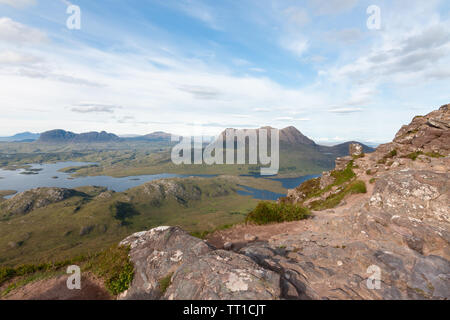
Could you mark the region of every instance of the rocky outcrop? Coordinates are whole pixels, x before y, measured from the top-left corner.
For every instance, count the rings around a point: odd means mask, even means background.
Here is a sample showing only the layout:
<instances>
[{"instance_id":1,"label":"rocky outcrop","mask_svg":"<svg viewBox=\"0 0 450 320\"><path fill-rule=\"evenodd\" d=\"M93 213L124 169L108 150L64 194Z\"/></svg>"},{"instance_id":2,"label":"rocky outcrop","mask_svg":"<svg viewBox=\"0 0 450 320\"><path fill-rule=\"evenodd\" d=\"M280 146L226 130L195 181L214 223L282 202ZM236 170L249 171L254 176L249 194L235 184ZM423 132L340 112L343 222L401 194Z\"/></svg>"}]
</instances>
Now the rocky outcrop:
<instances>
[{"instance_id":1,"label":"rocky outcrop","mask_svg":"<svg viewBox=\"0 0 450 320\"><path fill-rule=\"evenodd\" d=\"M22 215L32 211L33 210L47 206L50 204L62 201L75 195L77 191L71 189L59 188L38 188L21 193L20 193L9 199L1 203L0 208L0 212L12 215Z\"/></svg>"},{"instance_id":2,"label":"rocky outcrop","mask_svg":"<svg viewBox=\"0 0 450 320\"><path fill-rule=\"evenodd\" d=\"M122 241L120 245L127 245L131 247L130 258L135 266L135 276L131 287L118 298L121 299L178 299L199 300L222 299L277 299L281 296L280 278L277 273L263 268L245 256L232 252L214 249L203 241L191 236L181 229L174 227L159 227L146 232L137 233Z\"/></svg>"},{"instance_id":3,"label":"rocky outcrop","mask_svg":"<svg viewBox=\"0 0 450 320\"><path fill-rule=\"evenodd\" d=\"M349 146L349 150L350 156L357 157L357 156L361 156L363 153L363 146L357 143L351 143Z\"/></svg>"},{"instance_id":4,"label":"rocky outcrop","mask_svg":"<svg viewBox=\"0 0 450 320\"><path fill-rule=\"evenodd\" d=\"M450 151L450 109L450 104L448 104L443 106L438 110L432 112L425 116L416 116L409 125L403 126L396 136L390 147L396 147L400 153L405 154L408 152L412 152L421 151L425 153L428 152L436 152L444 155L448 155Z\"/></svg>"},{"instance_id":5,"label":"rocky outcrop","mask_svg":"<svg viewBox=\"0 0 450 320\"><path fill-rule=\"evenodd\" d=\"M209 237L209 242L194 238L177 228L165 227L134 235L122 243L131 246L131 258L136 268L135 279L131 287L122 297L126 299L140 298L151 299L450 299L450 200L449 111L447 105L423 117L416 117L411 124L402 128L393 142L381 146L372 154L364 154L359 146L351 145L350 156L338 159L335 170L324 173L322 177L308 181L289 192L288 197L279 200L319 208L333 205L335 207L313 212L311 219L290 223L279 228L275 225L263 226L241 226L217 232ZM356 187L362 192L353 192Z\"/></svg>"}]
</instances>

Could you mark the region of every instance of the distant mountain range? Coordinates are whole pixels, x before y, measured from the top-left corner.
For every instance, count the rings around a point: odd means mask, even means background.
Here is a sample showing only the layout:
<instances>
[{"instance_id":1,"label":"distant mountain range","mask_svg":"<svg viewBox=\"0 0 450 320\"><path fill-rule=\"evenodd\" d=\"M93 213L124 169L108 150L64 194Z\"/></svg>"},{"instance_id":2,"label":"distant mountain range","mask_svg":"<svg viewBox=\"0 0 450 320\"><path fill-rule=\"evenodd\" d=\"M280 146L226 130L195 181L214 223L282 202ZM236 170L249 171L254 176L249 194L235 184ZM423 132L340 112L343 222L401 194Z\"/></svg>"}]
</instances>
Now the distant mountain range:
<instances>
[{"instance_id":1,"label":"distant mountain range","mask_svg":"<svg viewBox=\"0 0 450 320\"><path fill-rule=\"evenodd\" d=\"M39 139L40 134L28 132L22 132L24 133L19 133L9 137L0 137L0 142L31 142L36 140Z\"/></svg>"},{"instance_id":2,"label":"distant mountain range","mask_svg":"<svg viewBox=\"0 0 450 320\"><path fill-rule=\"evenodd\" d=\"M101 132L91 132L78 134L68 131L57 129L59 130L53 130L42 133L37 141L39 143L50 143L54 144L59 143L96 143L115 142L119 142L124 139L119 138L117 135L103 131Z\"/></svg>"},{"instance_id":3,"label":"distant mountain range","mask_svg":"<svg viewBox=\"0 0 450 320\"><path fill-rule=\"evenodd\" d=\"M0 137L0 142L32 142L52 144L74 144L81 143L85 144L94 143L117 143L131 141L166 142L170 142L172 134L160 131L140 136L124 137L120 137L112 133L108 133L104 131L100 132L75 133L60 129L43 132L40 134L27 132L19 133L10 137ZM346 142L332 146L319 145L311 139L300 132L297 128L291 126L280 130L280 149L290 149L298 151L318 152L322 154L329 154L333 156L342 156L347 154L349 144L355 141ZM359 142L363 146L364 152L374 152L373 148L363 143ZM245 129L237 129L229 128L235 132L241 131ZM263 127L260 129L273 129L270 127ZM260 130L256 129L257 133ZM225 130L222 134L224 136Z\"/></svg>"}]
</instances>

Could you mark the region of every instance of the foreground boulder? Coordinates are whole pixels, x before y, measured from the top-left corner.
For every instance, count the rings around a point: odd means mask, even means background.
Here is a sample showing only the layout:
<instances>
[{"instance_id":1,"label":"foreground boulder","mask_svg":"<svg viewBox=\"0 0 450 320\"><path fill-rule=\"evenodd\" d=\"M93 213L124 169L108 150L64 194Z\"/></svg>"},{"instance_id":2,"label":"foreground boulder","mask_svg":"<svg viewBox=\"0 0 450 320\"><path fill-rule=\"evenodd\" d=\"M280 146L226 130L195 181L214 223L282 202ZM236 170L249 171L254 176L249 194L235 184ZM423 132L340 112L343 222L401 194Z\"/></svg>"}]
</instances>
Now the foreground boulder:
<instances>
[{"instance_id":1,"label":"foreground boulder","mask_svg":"<svg viewBox=\"0 0 450 320\"><path fill-rule=\"evenodd\" d=\"M231 299L278 299L281 294L279 275L258 265L250 259L242 255L212 248L203 241L190 235L181 229L174 227L159 227L149 231L137 233L122 241L121 245L131 246L130 258L135 267L135 277L129 289L118 298L121 299L186 299L190 300Z\"/></svg>"}]
</instances>

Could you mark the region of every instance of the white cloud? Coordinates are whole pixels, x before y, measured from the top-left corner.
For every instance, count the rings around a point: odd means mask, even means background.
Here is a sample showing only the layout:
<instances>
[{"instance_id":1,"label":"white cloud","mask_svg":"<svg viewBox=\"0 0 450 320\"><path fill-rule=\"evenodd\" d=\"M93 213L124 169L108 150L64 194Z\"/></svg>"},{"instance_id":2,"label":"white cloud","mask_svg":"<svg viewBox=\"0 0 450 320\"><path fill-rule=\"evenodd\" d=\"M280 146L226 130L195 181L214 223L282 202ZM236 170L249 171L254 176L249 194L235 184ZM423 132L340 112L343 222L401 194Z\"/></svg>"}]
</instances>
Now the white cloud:
<instances>
[{"instance_id":1,"label":"white cloud","mask_svg":"<svg viewBox=\"0 0 450 320\"><path fill-rule=\"evenodd\" d=\"M266 72L266 70L262 68L252 67L254 68L250 68L249 70L255 72L262 73Z\"/></svg>"},{"instance_id":2,"label":"white cloud","mask_svg":"<svg viewBox=\"0 0 450 320\"><path fill-rule=\"evenodd\" d=\"M54 128L55 124L75 132L104 130L120 134L133 132L145 134L152 131L169 130L177 134L184 134L189 128L189 123L227 123L246 126L275 125L274 120L279 113L274 106L288 105L300 111L324 103L329 104L320 92L315 92L306 88L302 90L285 88L265 77L237 76L227 69L197 60L188 59L173 52L165 55L157 54L148 49L138 50L132 54L102 52L92 48L79 46L72 48L46 50L41 52L45 60L45 65L37 67L12 67L8 72L0 71L0 88L2 99L2 106L7 110L4 114L7 123L1 130L15 132L28 125L38 131L43 131ZM165 60L172 68L157 68L148 63L148 59L160 61ZM208 125L209 134L216 134L217 128ZM98 101L94 102L79 103L80 96L87 101ZM33 106L33 110L24 112L26 106ZM102 101L114 101L114 104L102 103ZM33 123L28 122L29 117L36 119ZM120 105L128 108L112 108ZM44 91L52 94L42 95ZM238 118L246 122L239 123ZM92 62L85 65L84 61ZM34 112L34 108L41 110ZM130 119L132 115L136 120Z\"/></svg>"},{"instance_id":3,"label":"white cloud","mask_svg":"<svg viewBox=\"0 0 450 320\"><path fill-rule=\"evenodd\" d=\"M29 54L23 54L18 52L12 51L8 50L10 51L6 51L0 52L0 65L4 64L9 66L14 65L32 65L44 61L40 58Z\"/></svg>"},{"instance_id":4,"label":"white cloud","mask_svg":"<svg viewBox=\"0 0 450 320\"><path fill-rule=\"evenodd\" d=\"M308 118L302 118L286 117L278 117L274 119L276 120L274 121L285 121L289 122L296 121L309 121L312 119Z\"/></svg>"},{"instance_id":5,"label":"white cloud","mask_svg":"<svg viewBox=\"0 0 450 320\"><path fill-rule=\"evenodd\" d=\"M290 51L299 57L303 56L306 51L308 50L309 46L309 41L302 37L298 36L295 38L286 38L281 41L281 44L283 48Z\"/></svg>"},{"instance_id":6,"label":"white cloud","mask_svg":"<svg viewBox=\"0 0 450 320\"><path fill-rule=\"evenodd\" d=\"M363 111L363 109L359 108L333 108L327 111L331 112L329 113L345 114L354 113Z\"/></svg>"},{"instance_id":7,"label":"white cloud","mask_svg":"<svg viewBox=\"0 0 450 320\"><path fill-rule=\"evenodd\" d=\"M0 4L3 4L11 6L17 8L23 8L29 6L36 5L37 1L35 0L0 0Z\"/></svg>"},{"instance_id":8,"label":"white cloud","mask_svg":"<svg viewBox=\"0 0 450 320\"><path fill-rule=\"evenodd\" d=\"M80 113L112 113L117 109L121 109L122 107L120 106L109 104L90 102L84 102L76 105L71 108L72 113L73 112Z\"/></svg>"},{"instance_id":9,"label":"white cloud","mask_svg":"<svg viewBox=\"0 0 450 320\"><path fill-rule=\"evenodd\" d=\"M47 35L43 32L37 29L31 28L27 26L13 20L7 17L2 17L0 20L0 42L4 42L16 44L35 44L39 43L46 42L48 39Z\"/></svg>"}]
</instances>

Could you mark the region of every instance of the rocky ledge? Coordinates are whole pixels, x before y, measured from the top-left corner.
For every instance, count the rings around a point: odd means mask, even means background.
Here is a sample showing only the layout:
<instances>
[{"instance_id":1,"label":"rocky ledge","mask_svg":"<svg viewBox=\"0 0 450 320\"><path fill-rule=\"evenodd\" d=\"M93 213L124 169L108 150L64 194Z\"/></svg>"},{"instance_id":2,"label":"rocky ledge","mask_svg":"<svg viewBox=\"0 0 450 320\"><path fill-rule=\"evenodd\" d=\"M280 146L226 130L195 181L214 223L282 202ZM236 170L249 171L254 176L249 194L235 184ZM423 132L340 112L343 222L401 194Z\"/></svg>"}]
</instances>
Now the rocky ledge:
<instances>
[{"instance_id":1,"label":"rocky ledge","mask_svg":"<svg viewBox=\"0 0 450 320\"><path fill-rule=\"evenodd\" d=\"M350 147L351 156L338 159L336 169L291 191L285 201L313 207L328 205L336 199L335 207L313 212L311 219L283 225L279 228L272 226L238 226L233 229L218 232L207 241L200 240L175 227L162 227L132 235L121 243L131 247L130 257L135 266L135 277L129 290L121 295L119 299L450 299L450 178L449 135L450 121L449 104L423 117L415 117L411 124L402 128L393 142L379 147L374 153L365 155L357 144ZM366 186L357 194L341 193L356 181Z\"/></svg>"}]
</instances>

